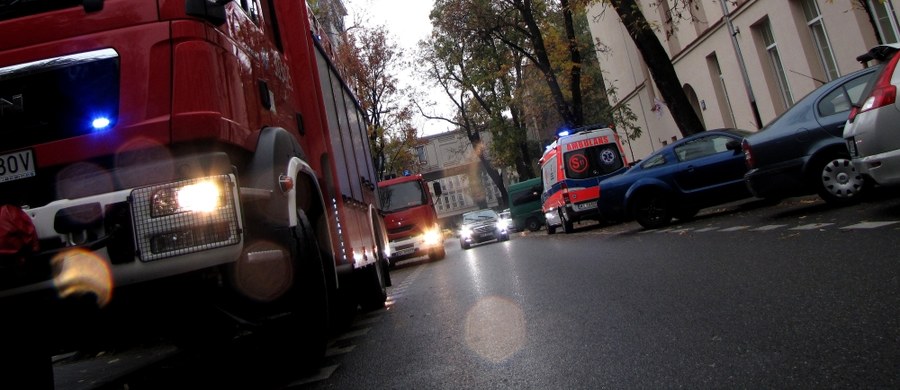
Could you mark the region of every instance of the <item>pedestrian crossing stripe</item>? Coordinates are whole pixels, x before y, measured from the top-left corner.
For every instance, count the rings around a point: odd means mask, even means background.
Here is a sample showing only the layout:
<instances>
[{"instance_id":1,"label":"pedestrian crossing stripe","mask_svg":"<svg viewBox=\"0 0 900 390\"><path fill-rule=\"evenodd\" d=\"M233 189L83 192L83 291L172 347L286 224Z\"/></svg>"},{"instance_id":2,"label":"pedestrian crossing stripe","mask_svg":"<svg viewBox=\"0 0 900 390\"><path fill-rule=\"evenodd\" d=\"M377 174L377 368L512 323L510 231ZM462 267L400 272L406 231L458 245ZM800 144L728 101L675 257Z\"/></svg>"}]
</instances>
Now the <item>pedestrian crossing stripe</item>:
<instances>
[{"instance_id":1,"label":"pedestrian crossing stripe","mask_svg":"<svg viewBox=\"0 0 900 390\"><path fill-rule=\"evenodd\" d=\"M777 225L766 225L758 228L750 229L752 231L767 231L777 229L788 226L789 225L784 224L781 224Z\"/></svg>"},{"instance_id":2,"label":"pedestrian crossing stripe","mask_svg":"<svg viewBox=\"0 0 900 390\"><path fill-rule=\"evenodd\" d=\"M870 229L882 227L898 223L899 221L883 221L881 222L863 222L853 225L843 227L840 229Z\"/></svg>"},{"instance_id":3,"label":"pedestrian crossing stripe","mask_svg":"<svg viewBox=\"0 0 900 390\"><path fill-rule=\"evenodd\" d=\"M743 226L736 226L728 228L722 229L719 231L724 232L732 232L736 231L745 230L751 227L752 226L745 225L741 225Z\"/></svg>"},{"instance_id":4,"label":"pedestrian crossing stripe","mask_svg":"<svg viewBox=\"0 0 900 390\"><path fill-rule=\"evenodd\" d=\"M796 231L816 230L835 225L835 223L812 223L789 228L787 224L777 224L755 227L748 225L741 225L729 227L707 227L694 230L693 228L672 228L656 230L646 230L641 233L678 233L695 232L699 233L716 231L721 232L752 231L760 232L771 231L784 228ZM839 227L843 230L850 230L873 229L892 225L900 223L900 221L874 221L870 222L862 222L847 226Z\"/></svg>"},{"instance_id":5,"label":"pedestrian crossing stripe","mask_svg":"<svg viewBox=\"0 0 900 390\"><path fill-rule=\"evenodd\" d=\"M809 224L796 227L789 229L790 230L815 230L824 227L832 225L835 225L832 223L812 223L814 224Z\"/></svg>"}]
</instances>

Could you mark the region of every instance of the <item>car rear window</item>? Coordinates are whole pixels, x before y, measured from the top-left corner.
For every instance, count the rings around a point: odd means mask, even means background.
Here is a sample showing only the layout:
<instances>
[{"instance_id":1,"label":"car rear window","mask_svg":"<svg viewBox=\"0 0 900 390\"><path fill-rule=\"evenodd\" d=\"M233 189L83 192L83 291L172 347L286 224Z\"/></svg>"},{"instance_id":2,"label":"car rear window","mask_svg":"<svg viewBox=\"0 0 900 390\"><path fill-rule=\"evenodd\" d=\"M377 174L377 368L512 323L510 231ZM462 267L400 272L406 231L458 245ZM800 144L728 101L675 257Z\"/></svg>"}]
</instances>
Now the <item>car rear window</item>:
<instances>
[{"instance_id":1,"label":"car rear window","mask_svg":"<svg viewBox=\"0 0 900 390\"><path fill-rule=\"evenodd\" d=\"M564 157L565 163L566 177L570 179L584 179L607 174L614 172L623 166L623 161L620 155L616 144L612 143L580 149L565 153Z\"/></svg>"}]
</instances>

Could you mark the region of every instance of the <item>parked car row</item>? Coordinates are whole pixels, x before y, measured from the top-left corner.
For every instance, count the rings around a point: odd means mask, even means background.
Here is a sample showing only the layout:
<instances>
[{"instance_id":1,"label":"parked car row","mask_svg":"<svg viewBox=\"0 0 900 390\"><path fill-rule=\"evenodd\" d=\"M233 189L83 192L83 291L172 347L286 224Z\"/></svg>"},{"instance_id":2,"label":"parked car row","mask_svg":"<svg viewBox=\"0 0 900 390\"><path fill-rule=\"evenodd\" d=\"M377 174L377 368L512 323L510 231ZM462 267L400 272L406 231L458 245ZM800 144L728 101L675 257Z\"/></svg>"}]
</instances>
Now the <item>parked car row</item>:
<instances>
[{"instance_id":1,"label":"parked car row","mask_svg":"<svg viewBox=\"0 0 900 390\"><path fill-rule=\"evenodd\" d=\"M605 220L634 219L645 228L652 229L668 225L672 219L688 219L696 215L700 209L751 197L778 199L815 193L827 202L840 205L857 201L869 183L885 185L900 184L900 128L900 106L896 98L900 75L897 71L899 45L879 45L856 59L869 66L831 81L814 90L757 132L734 129L711 130L683 138L656 151L626 170L617 172L599 181L598 215ZM560 169L554 181L564 182L566 171ZM548 222L557 215L547 213ZM553 233L553 227L548 225L548 233Z\"/></svg>"}]
</instances>

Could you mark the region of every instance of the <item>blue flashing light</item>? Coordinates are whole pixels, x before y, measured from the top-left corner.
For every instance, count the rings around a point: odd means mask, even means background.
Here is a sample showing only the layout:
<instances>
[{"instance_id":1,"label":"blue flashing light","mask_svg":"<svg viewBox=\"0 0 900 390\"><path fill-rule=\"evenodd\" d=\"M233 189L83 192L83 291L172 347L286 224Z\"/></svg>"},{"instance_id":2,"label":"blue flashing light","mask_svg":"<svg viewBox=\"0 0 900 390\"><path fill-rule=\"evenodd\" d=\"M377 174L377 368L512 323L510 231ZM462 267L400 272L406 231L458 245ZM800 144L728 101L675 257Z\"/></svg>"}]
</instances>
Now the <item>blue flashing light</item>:
<instances>
[{"instance_id":1,"label":"blue flashing light","mask_svg":"<svg viewBox=\"0 0 900 390\"><path fill-rule=\"evenodd\" d=\"M570 131L568 130L562 130L557 133L557 136L562 137L570 135Z\"/></svg>"},{"instance_id":2,"label":"blue flashing light","mask_svg":"<svg viewBox=\"0 0 900 390\"><path fill-rule=\"evenodd\" d=\"M111 124L112 123L110 119L106 117L102 116L94 118L91 122L91 125L93 129L98 130L103 130L108 128Z\"/></svg>"}]
</instances>

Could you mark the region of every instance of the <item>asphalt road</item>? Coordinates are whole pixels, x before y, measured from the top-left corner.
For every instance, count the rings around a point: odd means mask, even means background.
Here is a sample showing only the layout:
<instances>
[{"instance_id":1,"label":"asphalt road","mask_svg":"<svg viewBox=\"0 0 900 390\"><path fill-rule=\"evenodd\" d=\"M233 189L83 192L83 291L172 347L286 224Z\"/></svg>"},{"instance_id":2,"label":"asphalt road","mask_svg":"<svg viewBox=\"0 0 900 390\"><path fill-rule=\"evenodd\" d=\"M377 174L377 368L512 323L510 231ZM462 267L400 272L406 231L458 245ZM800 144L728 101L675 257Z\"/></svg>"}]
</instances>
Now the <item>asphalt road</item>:
<instances>
[{"instance_id":1,"label":"asphalt road","mask_svg":"<svg viewBox=\"0 0 900 390\"><path fill-rule=\"evenodd\" d=\"M648 232L633 223L606 226L584 223L572 235L515 234L509 242L482 244L464 252L453 239L447 243L447 258L441 261L409 260L393 269L388 308L359 316L350 329L331 340L329 355L318 371L310 373L281 363L276 353L256 345L250 337L206 354L176 355L130 376L106 384L104 388L173 388L186 383L237 388L307 389L350 388L777 388L865 387L896 388L900 385L900 250L900 196L883 192L863 204L835 209L812 197L792 199L774 206L751 201L703 211L695 220ZM68 369L64 361L56 365L58 374ZM59 382L57 388L79 388Z\"/></svg>"}]
</instances>

